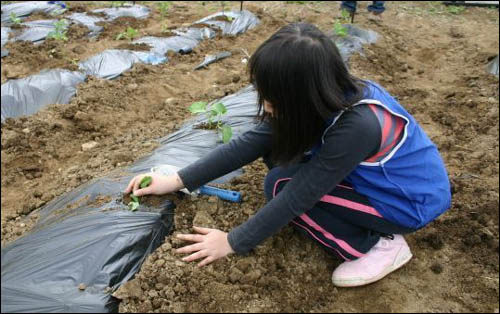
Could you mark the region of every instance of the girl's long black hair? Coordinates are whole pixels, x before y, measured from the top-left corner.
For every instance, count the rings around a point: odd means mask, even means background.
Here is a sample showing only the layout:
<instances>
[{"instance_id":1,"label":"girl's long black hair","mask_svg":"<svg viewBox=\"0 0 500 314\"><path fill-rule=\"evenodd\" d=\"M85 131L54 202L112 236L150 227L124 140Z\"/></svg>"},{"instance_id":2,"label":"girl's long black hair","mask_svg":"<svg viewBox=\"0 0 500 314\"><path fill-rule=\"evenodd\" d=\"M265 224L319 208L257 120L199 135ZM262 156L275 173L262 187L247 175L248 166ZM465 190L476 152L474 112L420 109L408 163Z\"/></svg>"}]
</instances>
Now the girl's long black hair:
<instances>
[{"instance_id":1,"label":"girl's long black hair","mask_svg":"<svg viewBox=\"0 0 500 314\"><path fill-rule=\"evenodd\" d=\"M250 59L249 66L250 80L258 92L259 115L261 119L270 121L273 129L273 147L271 158L277 164L288 164L299 160L303 153L311 149L319 140L324 130L326 122L341 110L347 109L362 98L364 85L361 80L350 74L336 46L331 39L313 25L305 23L293 23L282 28L265 41L255 52ZM273 111L272 116L264 112L264 99L272 105Z\"/></svg>"}]
</instances>

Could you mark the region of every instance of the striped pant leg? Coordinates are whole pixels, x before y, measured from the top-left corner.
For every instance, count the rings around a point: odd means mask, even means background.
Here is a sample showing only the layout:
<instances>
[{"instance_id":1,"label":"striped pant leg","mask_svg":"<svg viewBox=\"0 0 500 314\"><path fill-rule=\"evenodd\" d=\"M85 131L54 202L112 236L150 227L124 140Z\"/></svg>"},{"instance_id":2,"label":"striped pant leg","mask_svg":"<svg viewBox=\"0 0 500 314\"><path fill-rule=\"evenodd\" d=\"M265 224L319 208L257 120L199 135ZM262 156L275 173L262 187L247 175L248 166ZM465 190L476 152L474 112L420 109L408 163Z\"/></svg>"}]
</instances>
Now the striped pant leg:
<instances>
[{"instance_id":1,"label":"striped pant leg","mask_svg":"<svg viewBox=\"0 0 500 314\"><path fill-rule=\"evenodd\" d=\"M342 183L331 192L324 196L314 207L292 221L292 225L323 246L327 251L334 253L347 260L354 260L365 255L378 241L381 236L398 233L408 233L407 229L394 225L383 218L371 205L368 199L356 191L346 183ZM265 189L268 199L273 198L283 188L300 166L284 168L275 168L266 179Z\"/></svg>"}]
</instances>

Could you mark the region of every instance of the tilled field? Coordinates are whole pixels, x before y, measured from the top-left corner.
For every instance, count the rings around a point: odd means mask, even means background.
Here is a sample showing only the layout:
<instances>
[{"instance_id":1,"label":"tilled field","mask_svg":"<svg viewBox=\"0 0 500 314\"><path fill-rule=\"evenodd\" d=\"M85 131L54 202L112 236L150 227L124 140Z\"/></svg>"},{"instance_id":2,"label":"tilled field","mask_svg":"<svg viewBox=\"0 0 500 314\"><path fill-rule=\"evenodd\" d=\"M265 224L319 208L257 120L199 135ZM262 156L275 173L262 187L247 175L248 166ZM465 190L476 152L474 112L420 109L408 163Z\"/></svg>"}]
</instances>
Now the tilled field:
<instances>
[{"instance_id":1,"label":"tilled field","mask_svg":"<svg viewBox=\"0 0 500 314\"><path fill-rule=\"evenodd\" d=\"M366 287L351 289L336 289L330 282L331 271L341 262L287 227L246 256L232 256L203 268L182 262L172 249L182 245L171 237L148 258L135 278L114 294L122 300L120 312L325 312L330 311L341 312L498 312L499 263L498 210L499 205L498 166L498 133L499 103L498 78L486 72L486 63L498 53L499 23L498 9L470 8L460 14L453 14L433 2L388 2L382 21L371 21L365 9L367 2L362 2L355 22L362 28L374 30L381 35L377 43L364 47L364 55L352 55L350 65L355 75L378 82L389 90L415 117L438 146L446 163L453 185L453 207L428 227L406 237L415 257L408 265L381 281ZM1 175L2 246L29 231L37 217L25 216L55 198L92 179L130 164L153 151L158 145L158 139L178 129L190 115L186 109L193 101L210 101L235 92L248 85L245 63L240 62L279 28L289 22L308 21L327 31L332 31L334 18L339 16L338 3L245 2L244 7L262 19L260 26L236 37L219 37L204 41L189 55L170 54L170 62L162 65L136 65L115 80L90 79L78 86L78 92L69 105L50 105L33 116L7 120L2 126ZM133 25L145 35L159 33L161 19L157 11L144 21L116 21L107 27L98 41L84 39L85 30L75 27L67 43L48 41L38 46L21 42L6 44L12 54L2 59L1 80L27 77L43 69L61 67L73 69L73 59L83 60L105 49L114 48L124 43L113 40L116 32L123 31L124 25ZM246 167L245 174L226 186L244 193L244 202L238 205L204 197L193 200L185 198L177 203L174 232L189 233L194 223L228 231L243 222L265 203L261 185L267 168L259 161ZM175 2L167 15L169 26L180 26L221 10L217 3ZM231 51L233 55L200 71L191 70L208 55L221 51ZM96 5L79 2L74 10L92 9ZM92 149L83 151L82 144L93 141L99 144ZM239 2L231 5L239 9Z\"/></svg>"}]
</instances>

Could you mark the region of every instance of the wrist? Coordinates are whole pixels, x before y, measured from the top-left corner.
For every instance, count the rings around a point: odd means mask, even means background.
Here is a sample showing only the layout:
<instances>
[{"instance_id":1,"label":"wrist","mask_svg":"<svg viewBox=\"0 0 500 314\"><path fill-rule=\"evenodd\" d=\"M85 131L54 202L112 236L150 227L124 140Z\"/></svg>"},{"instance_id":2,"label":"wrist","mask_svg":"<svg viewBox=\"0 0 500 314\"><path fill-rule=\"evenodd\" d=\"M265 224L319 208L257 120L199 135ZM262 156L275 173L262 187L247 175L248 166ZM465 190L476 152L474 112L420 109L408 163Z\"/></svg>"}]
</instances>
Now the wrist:
<instances>
[{"instance_id":1,"label":"wrist","mask_svg":"<svg viewBox=\"0 0 500 314\"><path fill-rule=\"evenodd\" d=\"M174 185L176 190L179 190L185 188L184 184L182 180L178 174L179 173L175 173L173 176L174 180Z\"/></svg>"},{"instance_id":2,"label":"wrist","mask_svg":"<svg viewBox=\"0 0 500 314\"><path fill-rule=\"evenodd\" d=\"M231 245L229 241L229 233L225 233L226 241L227 244L228 254L236 253L235 252Z\"/></svg>"}]
</instances>

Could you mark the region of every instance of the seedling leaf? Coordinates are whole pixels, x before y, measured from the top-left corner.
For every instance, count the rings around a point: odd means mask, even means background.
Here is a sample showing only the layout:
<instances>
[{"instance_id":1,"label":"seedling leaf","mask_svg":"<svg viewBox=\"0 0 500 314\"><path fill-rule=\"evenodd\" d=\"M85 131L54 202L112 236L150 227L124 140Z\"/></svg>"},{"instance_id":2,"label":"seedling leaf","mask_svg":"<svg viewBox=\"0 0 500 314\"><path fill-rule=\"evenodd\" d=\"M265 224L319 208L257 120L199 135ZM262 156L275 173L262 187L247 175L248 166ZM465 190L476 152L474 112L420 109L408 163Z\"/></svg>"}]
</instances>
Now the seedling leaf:
<instances>
[{"instance_id":1,"label":"seedling leaf","mask_svg":"<svg viewBox=\"0 0 500 314\"><path fill-rule=\"evenodd\" d=\"M334 25L334 30L336 35L343 37L347 35L347 28L342 25L339 21L336 21Z\"/></svg>"},{"instance_id":2,"label":"seedling leaf","mask_svg":"<svg viewBox=\"0 0 500 314\"><path fill-rule=\"evenodd\" d=\"M189 108L189 111L193 114L197 114L206 112L206 108L207 102L205 102L199 101L201 102L196 102L192 104Z\"/></svg>"},{"instance_id":3,"label":"seedling leaf","mask_svg":"<svg viewBox=\"0 0 500 314\"><path fill-rule=\"evenodd\" d=\"M227 111L227 109L224 104L220 103L217 103L212 106L212 110L216 110L214 111L218 114L224 115Z\"/></svg>"},{"instance_id":4,"label":"seedling leaf","mask_svg":"<svg viewBox=\"0 0 500 314\"><path fill-rule=\"evenodd\" d=\"M230 140L232 136L232 128L230 126L224 125L222 128L222 137L223 143L228 143Z\"/></svg>"},{"instance_id":5,"label":"seedling leaf","mask_svg":"<svg viewBox=\"0 0 500 314\"><path fill-rule=\"evenodd\" d=\"M143 178L140 183L140 187L141 189L144 188L148 187L151 183L152 182L152 178L151 176L147 176Z\"/></svg>"},{"instance_id":6,"label":"seedling leaf","mask_svg":"<svg viewBox=\"0 0 500 314\"><path fill-rule=\"evenodd\" d=\"M133 194L130 195L130 196L133 201L134 202L140 203L139 202L139 198Z\"/></svg>"},{"instance_id":7,"label":"seedling leaf","mask_svg":"<svg viewBox=\"0 0 500 314\"><path fill-rule=\"evenodd\" d=\"M137 202L130 202L128 205L130 210L132 211L136 211L139 206L139 203Z\"/></svg>"},{"instance_id":8,"label":"seedling leaf","mask_svg":"<svg viewBox=\"0 0 500 314\"><path fill-rule=\"evenodd\" d=\"M21 23L21 19L18 17L17 16L15 12L11 12L10 17L11 22L15 24L19 24Z\"/></svg>"}]
</instances>

